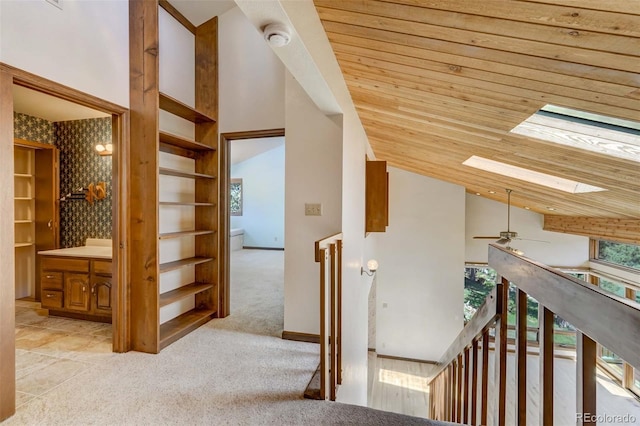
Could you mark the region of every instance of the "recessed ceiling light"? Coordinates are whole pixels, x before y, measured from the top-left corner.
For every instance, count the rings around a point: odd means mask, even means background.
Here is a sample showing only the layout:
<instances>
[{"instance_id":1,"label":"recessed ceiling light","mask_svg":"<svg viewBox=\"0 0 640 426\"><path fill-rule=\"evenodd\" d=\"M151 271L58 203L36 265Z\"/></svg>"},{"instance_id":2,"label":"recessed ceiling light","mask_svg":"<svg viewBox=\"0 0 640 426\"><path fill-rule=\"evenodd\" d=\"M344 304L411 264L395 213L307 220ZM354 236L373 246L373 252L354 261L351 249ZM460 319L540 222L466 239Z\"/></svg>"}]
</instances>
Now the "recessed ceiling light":
<instances>
[{"instance_id":1,"label":"recessed ceiling light","mask_svg":"<svg viewBox=\"0 0 640 426\"><path fill-rule=\"evenodd\" d=\"M517 134L554 143L623 159L640 162L640 122L622 119L546 104L543 108L512 129L511 133Z\"/></svg>"},{"instance_id":2,"label":"recessed ceiling light","mask_svg":"<svg viewBox=\"0 0 640 426\"><path fill-rule=\"evenodd\" d=\"M555 211L556 209L552 207L547 207L547 210L551 211Z\"/></svg>"},{"instance_id":3,"label":"recessed ceiling light","mask_svg":"<svg viewBox=\"0 0 640 426\"><path fill-rule=\"evenodd\" d=\"M476 192L475 195L479 196L482 195L478 192Z\"/></svg>"},{"instance_id":4,"label":"recessed ceiling light","mask_svg":"<svg viewBox=\"0 0 640 426\"><path fill-rule=\"evenodd\" d=\"M551 175L496 161L476 156L472 156L461 164L490 172L536 184L563 191L570 193L583 193L603 191L606 189Z\"/></svg>"},{"instance_id":5,"label":"recessed ceiling light","mask_svg":"<svg viewBox=\"0 0 640 426\"><path fill-rule=\"evenodd\" d=\"M530 210L530 207L527 206L523 207L527 210Z\"/></svg>"},{"instance_id":6,"label":"recessed ceiling light","mask_svg":"<svg viewBox=\"0 0 640 426\"><path fill-rule=\"evenodd\" d=\"M497 192L493 191L487 191L491 194L495 194Z\"/></svg>"}]
</instances>

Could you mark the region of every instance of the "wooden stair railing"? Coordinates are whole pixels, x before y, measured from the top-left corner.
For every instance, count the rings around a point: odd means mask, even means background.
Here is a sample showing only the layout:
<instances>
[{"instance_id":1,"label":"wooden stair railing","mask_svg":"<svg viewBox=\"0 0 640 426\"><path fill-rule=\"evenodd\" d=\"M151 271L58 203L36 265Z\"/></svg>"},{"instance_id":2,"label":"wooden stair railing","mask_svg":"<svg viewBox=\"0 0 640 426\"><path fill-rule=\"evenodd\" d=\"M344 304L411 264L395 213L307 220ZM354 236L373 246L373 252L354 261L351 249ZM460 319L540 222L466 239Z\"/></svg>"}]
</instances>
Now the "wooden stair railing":
<instances>
[{"instance_id":1,"label":"wooden stair railing","mask_svg":"<svg viewBox=\"0 0 640 426\"><path fill-rule=\"evenodd\" d=\"M320 298L320 399L326 399L327 395L331 401L335 401L337 396L337 387L342 381L341 349L342 297L342 232L322 239L315 242L315 261L320 264L319 286Z\"/></svg>"},{"instance_id":2,"label":"wooden stair railing","mask_svg":"<svg viewBox=\"0 0 640 426\"><path fill-rule=\"evenodd\" d=\"M506 422L507 356L507 309L509 285L516 286L515 393L515 423L521 426L526 426L527 301L528 294L539 302L540 424L553 425L553 409L554 315L558 315L578 329L577 347L576 384L577 390L576 413L596 413L596 342L602 344L635 368L640 368L640 310L633 302L603 291L597 287L542 264L517 255L501 246L489 245L489 264L501 278L500 282L440 359L434 377L430 383L430 412L433 419L476 425L487 425L490 406L494 425L504 426ZM495 358L493 404L488 403L490 332L494 328L494 354ZM576 415L578 424L588 424L589 417Z\"/></svg>"}]
</instances>

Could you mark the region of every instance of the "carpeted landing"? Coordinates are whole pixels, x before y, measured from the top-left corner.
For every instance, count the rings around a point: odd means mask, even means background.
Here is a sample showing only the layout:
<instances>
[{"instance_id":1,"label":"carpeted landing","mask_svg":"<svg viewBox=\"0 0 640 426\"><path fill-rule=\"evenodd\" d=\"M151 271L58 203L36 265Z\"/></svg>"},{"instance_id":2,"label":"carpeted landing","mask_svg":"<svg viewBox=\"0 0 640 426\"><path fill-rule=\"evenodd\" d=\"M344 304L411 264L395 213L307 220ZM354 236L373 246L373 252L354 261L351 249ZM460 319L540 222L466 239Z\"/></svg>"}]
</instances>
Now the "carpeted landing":
<instances>
[{"instance_id":1,"label":"carpeted landing","mask_svg":"<svg viewBox=\"0 0 640 426\"><path fill-rule=\"evenodd\" d=\"M394 425L442 424L422 419L378 411L363 407L303 399L302 394L319 361L318 346L314 344L282 340L283 304L283 251L242 250L232 256L232 315L225 319L213 320L166 348L158 356L133 352L116 355L96 364L82 374L75 376L43 395L19 407L15 415L2 425L251 425L274 424L280 425L337 424Z\"/></svg>"}]
</instances>

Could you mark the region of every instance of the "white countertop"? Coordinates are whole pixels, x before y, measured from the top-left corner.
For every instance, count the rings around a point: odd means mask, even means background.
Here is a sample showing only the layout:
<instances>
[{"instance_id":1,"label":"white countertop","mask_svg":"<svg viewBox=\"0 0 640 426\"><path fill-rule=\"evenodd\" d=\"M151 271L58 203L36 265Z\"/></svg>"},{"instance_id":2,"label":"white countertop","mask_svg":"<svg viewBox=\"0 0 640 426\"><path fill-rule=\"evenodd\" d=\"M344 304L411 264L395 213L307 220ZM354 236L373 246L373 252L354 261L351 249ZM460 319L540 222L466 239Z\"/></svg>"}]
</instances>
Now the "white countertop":
<instances>
[{"instance_id":1,"label":"white countertop","mask_svg":"<svg viewBox=\"0 0 640 426\"><path fill-rule=\"evenodd\" d=\"M92 244L88 241L88 245L76 247L59 249L39 251L38 254L45 256L81 257L86 258L112 259L112 245ZM105 242L110 240L101 240Z\"/></svg>"}]
</instances>

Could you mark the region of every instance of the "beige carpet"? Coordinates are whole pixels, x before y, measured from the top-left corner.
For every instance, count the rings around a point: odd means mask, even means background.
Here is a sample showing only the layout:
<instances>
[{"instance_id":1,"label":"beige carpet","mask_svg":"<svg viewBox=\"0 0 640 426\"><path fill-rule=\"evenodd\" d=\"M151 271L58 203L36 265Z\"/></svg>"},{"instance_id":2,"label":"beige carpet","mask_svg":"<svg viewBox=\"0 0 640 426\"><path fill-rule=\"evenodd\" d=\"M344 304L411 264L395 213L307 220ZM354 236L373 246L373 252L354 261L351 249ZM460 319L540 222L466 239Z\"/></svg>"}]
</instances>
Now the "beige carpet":
<instances>
[{"instance_id":1,"label":"beige carpet","mask_svg":"<svg viewBox=\"0 0 640 426\"><path fill-rule=\"evenodd\" d=\"M156 356L133 352L116 355L21 406L15 416L2 423L9 425L261 425L353 424L384 425L436 424L423 419L408 417L350 405L320 401L303 400L302 394L319 361L318 345L282 340L283 308L282 270L283 252L246 250L234 253L232 264L232 315L226 319L214 320L173 344Z\"/></svg>"}]
</instances>

